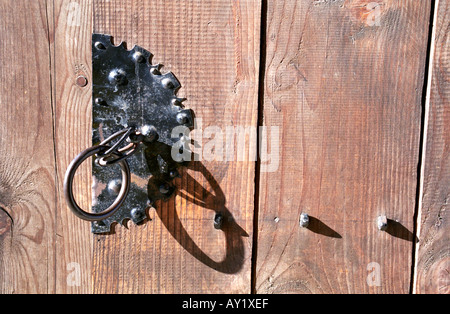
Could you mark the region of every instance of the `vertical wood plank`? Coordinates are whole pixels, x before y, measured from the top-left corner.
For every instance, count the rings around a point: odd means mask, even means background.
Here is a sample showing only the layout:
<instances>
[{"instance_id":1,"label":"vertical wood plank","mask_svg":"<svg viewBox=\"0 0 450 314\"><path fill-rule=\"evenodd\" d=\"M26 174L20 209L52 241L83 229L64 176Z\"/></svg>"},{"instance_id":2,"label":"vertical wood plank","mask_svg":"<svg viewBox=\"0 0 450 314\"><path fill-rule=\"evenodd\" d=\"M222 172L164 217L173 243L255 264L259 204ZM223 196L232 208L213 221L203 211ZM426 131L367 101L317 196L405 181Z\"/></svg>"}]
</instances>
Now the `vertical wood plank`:
<instances>
[{"instance_id":1,"label":"vertical wood plank","mask_svg":"<svg viewBox=\"0 0 450 314\"><path fill-rule=\"evenodd\" d=\"M235 161L193 161L190 166L175 183L178 189L178 193L167 202L156 202L155 208L149 211L150 219L138 227L130 222L127 228L116 226L115 234L94 236L93 279L94 293L165 293L250 292L251 253L255 162L251 160L239 162ZM202 119L202 129L214 126L225 132L227 126L257 127L257 99L259 60L260 0L232 1L116 1L94 0L94 31L114 35L116 45L125 40L129 49L137 44L154 53L152 64L161 63L166 66L162 70L173 71L183 86L177 94L188 99L185 105L194 110L197 117ZM224 230L214 230L213 219L216 211L225 214Z\"/></svg>"},{"instance_id":2,"label":"vertical wood plank","mask_svg":"<svg viewBox=\"0 0 450 314\"><path fill-rule=\"evenodd\" d=\"M258 244L255 288L257 293L408 293L410 286L417 173L421 119L421 104L430 12L430 1L355 0L351 1L287 1L268 1L266 40L267 48L264 89L264 126L280 128L280 158L277 172L261 172L258 223ZM389 220L386 232L378 231L376 222L379 215L386 215ZM300 213L310 214L309 228L299 227Z\"/></svg>"},{"instance_id":3,"label":"vertical wood plank","mask_svg":"<svg viewBox=\"0 0 450 314\"><path fill-rule=\"evenodd\" d=\"M91 82L91 46L92 24L92 0L54 0L53 9L49 14L52 19L53 32L51 44L53 85L52 89L55 111L55 140L58 196L57 211L56 215L57 223L56 251L57 255L56 271L57 281L56 289L58 293L92 293L92 237L89 223L79 219L72 214L66 204L63 193L63 182L66 169L70 162L79 152L92 145L91 134L92 125L91 104L92 87ZM91 172L90 163L86 162L77 173L74 190L77 202L84 208L89 208L91 201ZM87 79L87 86L77 86L76 79L81 76Z\"/></svg>"},{"instance_id":4,"label":"vertical wood plank","mask_svg":"<svg viewBox=\"0 0 450 314\"><path fill-rule=\"evenodd\" d=\"M51 92L50 85L49 30L46 1L12 1L6 0L0 2L0 180L0 293L51 293L55 291L55 218L56 195L53 136Z\"/></svg>"},{"instance_id":5,"label":"vertical wood plank","mask_svg":"<svg viewBox=\"0 0 450 314\"><path fill-rule=\"evenodd\" d=\"M425 126L426 130L424 141L423 168L420 201L419 205L418 234L420 241L417 246L414 291L418 293L437 293L450 294L450 227L448 214L450 199L450 113L449 105L450 99L450 24L449 20L450 12L450 0L438 0L436 4L436 10L434 29L433 46L431 60L428 97Z\"/></svg>"}]
</instances>

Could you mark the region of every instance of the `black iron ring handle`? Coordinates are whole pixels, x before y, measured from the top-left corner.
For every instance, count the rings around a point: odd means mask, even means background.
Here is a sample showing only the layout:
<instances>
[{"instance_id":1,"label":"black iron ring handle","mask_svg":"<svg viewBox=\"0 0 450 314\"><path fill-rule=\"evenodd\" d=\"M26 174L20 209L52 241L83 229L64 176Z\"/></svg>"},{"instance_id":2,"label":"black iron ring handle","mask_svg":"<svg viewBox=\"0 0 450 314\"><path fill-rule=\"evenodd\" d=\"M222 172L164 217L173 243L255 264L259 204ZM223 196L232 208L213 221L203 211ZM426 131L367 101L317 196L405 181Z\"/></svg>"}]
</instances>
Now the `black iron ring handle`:
<instances>
[{"instance_id":1,"label":"black iron ring handle","mask_svg":"<svg viewBox=\"0 0 450 314\"><path fill-rule=\"evenodd\" d=\"M76 216L87 221L97 221L105 219L113 215L122 204L129 192L131 179L130 168L125 158L117 163L121 166L122 180L121 188L117 197L113 204L103 211L98 213L90 213L85 211L79 207L74 198L73 191L73 180L77 169L86 159L94 155L103 153L112 147L105 145L97 145L89 148L80 153L70 164L66 172L64 183L64 192L65 198L69 207Z\"/></svg>"}]
</instances>

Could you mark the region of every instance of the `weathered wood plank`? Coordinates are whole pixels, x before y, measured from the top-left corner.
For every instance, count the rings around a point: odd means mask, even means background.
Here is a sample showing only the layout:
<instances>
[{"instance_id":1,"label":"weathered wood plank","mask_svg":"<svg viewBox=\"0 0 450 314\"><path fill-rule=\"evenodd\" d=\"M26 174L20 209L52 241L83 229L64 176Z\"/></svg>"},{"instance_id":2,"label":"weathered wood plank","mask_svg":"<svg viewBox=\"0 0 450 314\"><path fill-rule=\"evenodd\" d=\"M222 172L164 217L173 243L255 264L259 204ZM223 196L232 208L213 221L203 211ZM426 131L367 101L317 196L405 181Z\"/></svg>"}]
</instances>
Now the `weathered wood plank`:
<instances>
[{"instance_id":1,"label":"weathered wood plank","mask_svg":"<svg viewBox=\"0 0 450 314\"><path fill-rule=\"evenodd\" d=\"M149 210L150 220L138 226L130 222L127 228L116 226L114 235L96 235L94 239L93 278L94 292L135 293L250 292L251 253L255 162L251 160L242 161L202 161L192 162L190 169L182 171L182 177L175 182L178 188L177 195L167 202L157 202L154 209ZM116 44L126 40L129 50L135 43L154 53L152 62L165 64L163 70L172 71L183 85L178 95L189 98L185 105L194 110L197 117L202 118L202 128L217 126L224 132L227 126L244 126L257 127L257 99L259 59L260 1L255 0L237 1L115 1L95 0L94 5L94 32L113 34ZM226 221L222 231L213 229L213 219L216 211L223 212ZM213 133L204 143L213 138Z\"/></svg>"},{"instance_id":2,"label":"weathered wood plank","mask_svg":"<svg viewBox=\"0 0 450 314\"><path fill-rule=\"evenodd\" d=\"M51 94L50 83L49 31L46 2L42 1L12 1L6 0L0 2L0 145L0 224L0 293L51 293L55 291L55 211L56 197Z\"/></svg>"},{"instance_id":3,"label":"weathered wood plank","mask_svg":"<svg viewBox=\"0 0 450 314\"><path fill-rule=\"evenodd\" d=\"M450 227L448 213L450 201L450 104L450 23L449 19L450 13L450 0L438 0L436 4L436 16L434 28L433 47L432 51L428 95L424 142L423 166L418 224L418 236L420 240L417 247L414 292L419 293L450 293Z\"/></svg>"},{"instance_id":4,"label":"weathered wood plank","mask_svg":"<svg viewBox=\"0 0 450 314\"><path fill-rule=\"evenodd\" d=\"M410 286L417 173L421 119L421 104L430 12L430 1L362 1L315 1L309 0L287 1L268 1L266 40L267 47L264 89L264 126L280 128L280 158L277 172L261 172L260 185L257 263L255 289L259 293L408 293ZM389 225L386 233L377 229L377 215L387 215ZM299 217L302 212L310 214L311 220L308 228L299 227Z\"/></svg>"},{"instance_id":5,"label":"weathered wood plank","mask_svg":"<svg viewBox=\"0 0 450 314\"><path fill-rule=\"evenodd\" d=\"M92 245L93 238L90 232L90 225L72 214L66 204L63 193L63 182L66 169L73 158L80 152L91 145L91 98L92 94L91 75L92 0L54 0L53 9L49 14L52 19L52 27L53 31L51 44L52 59L53 95L55 111L55 141L58 193L56 218L57 224L57 239L55 249L57 253L55 273L57 278L56 287L57 293L87 293L92 292ZM91 201L91 164L87 161L77 172L74 189L77 202L84 208L89 208ZM87 86L78 86L76 81L79 76L87 78Z\"/></svg>"}]
</instances>

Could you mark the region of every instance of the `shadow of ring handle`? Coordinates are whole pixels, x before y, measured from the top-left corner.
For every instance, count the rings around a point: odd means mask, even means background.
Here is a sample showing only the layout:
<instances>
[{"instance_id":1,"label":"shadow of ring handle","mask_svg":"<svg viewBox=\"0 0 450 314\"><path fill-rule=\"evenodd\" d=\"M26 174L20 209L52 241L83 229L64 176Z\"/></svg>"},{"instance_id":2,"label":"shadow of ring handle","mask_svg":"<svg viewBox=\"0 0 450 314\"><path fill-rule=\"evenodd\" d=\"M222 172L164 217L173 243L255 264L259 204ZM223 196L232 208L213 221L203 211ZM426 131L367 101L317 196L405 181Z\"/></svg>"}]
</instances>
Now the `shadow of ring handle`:
<instances>
[{"instance_id":1,"label":"shadow of ring handle","mask_svg":"<svg viewBox=\"0 0 450 314\"><path fill-rule=\"evenodd\" d=\"M119 208L129 193L130 187L131 177L129 165L125 159L118 162L120 166L122 175L122 181L121 188L118 195L113 204L103 211L98 213L89 213L80 208L76 202L73 195L73 181L76 171L81 164L88 158L109 149L111 146L103 145L97 145L89 148L80 153L70 164L66 172L64 182L64 193L66 201L69 207L76 216L84 220L91 221L97 221L105 219L113 215Z\"/></svg>"}]
</instances>

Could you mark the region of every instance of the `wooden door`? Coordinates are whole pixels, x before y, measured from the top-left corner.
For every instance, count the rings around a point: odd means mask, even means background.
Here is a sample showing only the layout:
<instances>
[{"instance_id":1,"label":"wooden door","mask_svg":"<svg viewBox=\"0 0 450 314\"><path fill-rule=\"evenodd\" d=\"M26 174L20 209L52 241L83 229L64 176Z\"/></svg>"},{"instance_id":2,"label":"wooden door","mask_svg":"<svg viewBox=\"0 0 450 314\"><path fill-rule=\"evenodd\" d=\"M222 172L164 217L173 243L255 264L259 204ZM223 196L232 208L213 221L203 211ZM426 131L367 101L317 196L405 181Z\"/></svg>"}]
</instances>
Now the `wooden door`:
<instances>
[{"instance_id":1,"label":"wooden door","mask_svg":"<svg viewBox=\"0 0 450 314\"><path fill-rule=\"evenodd\" d=\"M54 0L48 1L0 0L0 270L0 293L373 293L448 292L449 273L448 204L450 185L448 143L448 32L449 0L348 0L328 1L306 0L229 0L183 1ZM92 98L91 33L109 33L117 44L124 40L129 48L137 44L153 53L152 64L164 63L163 71L173 71L183 86L177 94L188 99L185 103L201 121L203 152L214 157L192 162L175 182L178 191L168 202L157 201L144 224L117 225L110 234L91 234L90 224L75 217L67 208L61 189L67 165L82 150L91 145ZM83 166L74 187L77 200L86 208L91 203L91 169ZM222 230L213 228L214 213L221 212L226 218ZM377 217L384 215L389 219L386 232L377 229ZM241 139L227 137L227 130L245 130ZM303 212L310 216L309 227L301 227L298 220Z\"/></svg>"}]
</instances>

